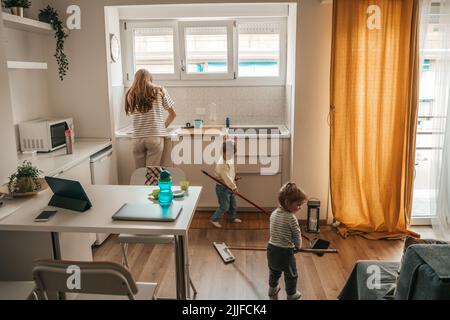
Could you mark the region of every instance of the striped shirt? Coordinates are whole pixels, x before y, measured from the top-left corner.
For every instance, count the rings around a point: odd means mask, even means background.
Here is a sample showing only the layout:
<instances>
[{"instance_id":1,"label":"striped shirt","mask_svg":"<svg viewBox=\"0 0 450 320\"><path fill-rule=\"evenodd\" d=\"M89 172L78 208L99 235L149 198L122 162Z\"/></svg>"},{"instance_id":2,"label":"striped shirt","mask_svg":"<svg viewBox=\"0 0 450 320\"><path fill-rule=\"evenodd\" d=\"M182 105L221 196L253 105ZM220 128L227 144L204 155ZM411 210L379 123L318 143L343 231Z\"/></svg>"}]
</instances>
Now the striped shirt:
<instances>
[{"instance_id":1,"label":"striped shirt","mask_svg":"<svg viewBox=\"0 0 450 320\"><path fill-rule=\"evenodd\" d=\"M152 136L163 137L169 135L165 125L164 111L174 108L174 102L170 96L165 88L162 88L156 99L153 103L152 108L146 113L134 112L132 115L132 124L133 128L132 135L133 138L144 138Z\"/></svg>"},{"instance_id":2,"label":"striped shirt","mask_svg":"<svg viewBox=\"0 0 450 320\"><path fill-rule=\"evenodd\" d=\"M298 221L296 217L293 213L285 211L281 209L277 209L273 211L270 217L270 238L269 243L275 246L283 248L300 248L302 243L301 238L301 232Z\"/></svg>"}]
</instances>

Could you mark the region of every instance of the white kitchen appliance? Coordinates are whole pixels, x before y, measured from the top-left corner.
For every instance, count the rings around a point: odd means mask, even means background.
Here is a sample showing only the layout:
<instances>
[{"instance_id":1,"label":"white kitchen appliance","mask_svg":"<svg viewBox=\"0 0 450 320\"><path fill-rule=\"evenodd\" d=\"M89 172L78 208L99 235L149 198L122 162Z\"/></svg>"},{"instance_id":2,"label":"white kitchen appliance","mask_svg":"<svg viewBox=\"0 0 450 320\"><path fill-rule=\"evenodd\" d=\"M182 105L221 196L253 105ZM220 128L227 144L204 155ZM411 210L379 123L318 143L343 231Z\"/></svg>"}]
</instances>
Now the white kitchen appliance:
<instances>
[{"instance_id":1,"label":"white kitchen appliance","mask_svg":"<svg viewBox=\"0 0 450 320\"><path fill-rule=\"evenodd\" d=\"M102 150L90 157L91 177L91 183L94 185L117 185L118 181L117 168L113 154L112 145ZM98 233L91 241L96 245L101 245L105 241L109 234Z\"/></svg>"},{"instance_id":2,"label":"white kitchen appliance","mask_svg":"<svg viewBox=\"0 0 450 320\"><path fill-rule=\"evenodd\" d=\"M65 147L66 143L65 136L65 131L73 126L73 118L63 118L55 119L49 118L47 119L38 119L21 123L19 125L20 146L23 152L27 151L50 152Z\"/></svg>"}]
</instances>

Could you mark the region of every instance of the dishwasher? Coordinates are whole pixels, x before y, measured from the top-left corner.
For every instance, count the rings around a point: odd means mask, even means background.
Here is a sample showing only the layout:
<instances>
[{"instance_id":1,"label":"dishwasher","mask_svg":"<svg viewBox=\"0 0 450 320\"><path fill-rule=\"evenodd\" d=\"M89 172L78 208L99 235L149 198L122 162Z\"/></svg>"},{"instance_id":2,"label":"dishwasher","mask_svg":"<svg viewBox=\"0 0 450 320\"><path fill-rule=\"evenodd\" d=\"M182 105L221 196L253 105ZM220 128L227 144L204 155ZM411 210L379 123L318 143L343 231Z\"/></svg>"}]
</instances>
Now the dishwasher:
<instances>
[{"instance_id":1,"label":"dishwasher","mask_svg":"<svg viewBox=\"0 0 450 320\"><path fill-rule=\"evenodd\" d=\"M118 183L117 167L116 166L115 159L113 156L113 149L111 145L91 156L90 160L91 178L91 183L94 185L117 185ZM101 245L105 241L109 234L98 233L92 238L92 243L96 245Z\"/></svg>"}]
</instances>

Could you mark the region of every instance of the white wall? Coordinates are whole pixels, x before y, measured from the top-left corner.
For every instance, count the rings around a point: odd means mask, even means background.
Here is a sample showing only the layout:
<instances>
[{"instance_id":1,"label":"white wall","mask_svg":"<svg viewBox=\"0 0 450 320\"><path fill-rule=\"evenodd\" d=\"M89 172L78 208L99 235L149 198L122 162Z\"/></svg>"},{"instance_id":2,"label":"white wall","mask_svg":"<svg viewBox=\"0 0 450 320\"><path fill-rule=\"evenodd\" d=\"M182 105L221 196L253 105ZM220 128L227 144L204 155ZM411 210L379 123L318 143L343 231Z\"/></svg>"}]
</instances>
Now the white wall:
<instances>
[{"instance_id":1,"label":"white wall","mask_svg":"<svg viewBox=\"0 0 450 320\"><path fill-rule=\"evenodd\" d=\"M55 75L49 79L52 103L55 107L55 114L62 116L70 115L74 118L76 135L84 138L88 137L111 138L111 122L109 108L105 30L104 1L93 1L81 0L75 1L65 0L49 1L44 1L57 9L62 19L66 19L66 10L69 5L78 4L81 8L82 21L81 30L72 30L66 41L65 51L69 60L69 70L66 78L61 82L57 76L57 65L53 58L49 65L49 73Z\"/></svg>"},{"instance_id":2,"label":"white wall","mask_svg":"<svg viewBox=\"0 0 450 320\"><path fill-rule=\"evenodd\" d=\"M21 122L52 115L52 108L49 95L48 79L49 75L47 70L34 70L12 69L8 71L10 84L13 113L13 120L15 125ZM53 37L48 35L38 34L9 28L5 28L6 48L6 52L7 60L20 61L48 62L49 57L47 53L49 42Z\"/></svg>"},{"instance_id":3,"label":"white wall","mask_svg":"<svg viewBox=\"0 0 450 320\"><path fill-rule=\"evenodd\" d=\"M4 32L2 16L0 14L0 115L0 144L1 148L0 159L0 183L3 183L7 181L9 176L15 169L17 165L17 156L14 132L13 121L8 74L6 55L3 45L4 41Z\"/></svg>"},{"instance_id":4,"label":"white wall","mask_svg":"<svg viewBox=\"0 0 450 320\"><path fill-rule=\"evenodd\" d=\"M110 80L109 87L110 88L109 97L111 110L110 111L113 122L111 126L114 130L127 126L129 120L124 111L124 96L125 90L123 78L123 72L122 57L116 62L112 61L111 57L108 55L109 79ZM107 46L106 50L108 51L110 47L110 36L115 35L118 39L121 46L119 9L114 7L105 9L107 33L108 38L107 41Z\"/></svg>"},{"instance_id":5,"label":"white wall","mask_svg":"<svg viewBox=\"0 0 450 320\"><path fill-rule=\"evenodd\" d=\"M21 122L52 115L52 110L49 95L48 79L49 73L45 70L36 70L10 69L8 71L13 117L16 131L17 149L19 149L19 140L17 128L17 124ZM20 61L47 62L49 58L48 49L49 45L53 44L54 40L52 36L43 34L28 32L10 28L4 28L5 47L6 56L7 60ZM30 18L37 19L38 12L43 6L41 1L37 0L32 2L32 7L25 10L25 16Z\"/></svg>"},{"instance_id":6,"label":"white wall","mask_svg":"<svg viewBox=\"0 0 450 320\"><path fill-rule=\"evenodd\" d=\"M330 131L327 120L330 101L330 73L332 30L332 5L326 4L321 5L319 0L300 0L297 12L298 18L297 34L296 73L295 99L293 159L293 180L301 186L309 196L319 198L321 202L321 219L326 219L327 215L329 180L329 155ZM305 208L302 215L305 216Z\"/></svg>"}]
</instances>

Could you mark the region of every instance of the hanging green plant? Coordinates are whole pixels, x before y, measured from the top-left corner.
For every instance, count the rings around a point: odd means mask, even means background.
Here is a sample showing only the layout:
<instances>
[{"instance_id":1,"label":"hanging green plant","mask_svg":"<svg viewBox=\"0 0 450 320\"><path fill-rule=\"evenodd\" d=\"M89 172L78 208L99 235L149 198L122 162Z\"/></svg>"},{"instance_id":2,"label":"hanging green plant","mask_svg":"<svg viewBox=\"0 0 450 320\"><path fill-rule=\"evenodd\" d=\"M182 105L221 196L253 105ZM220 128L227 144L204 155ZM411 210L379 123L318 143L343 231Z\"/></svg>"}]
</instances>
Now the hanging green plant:
<instances>
[{"instance_id":1,"label":"hanging green plant","mask_svg":"<svg viewBox=\"0 0 450 320\"><path fill-rule=\"evenodd\" d=\"M69 64L67 57L64 51L64 46L65 40L68 36L64 28L63 22L59 18L59 16L56 10L50 6L40 10L38 19L43 22L48 23L52 26L55 31L56 45L56 52L54 56L57 60L58 66L59 77L62 82L67 73Z\"/></svg>"}]
</instances>

